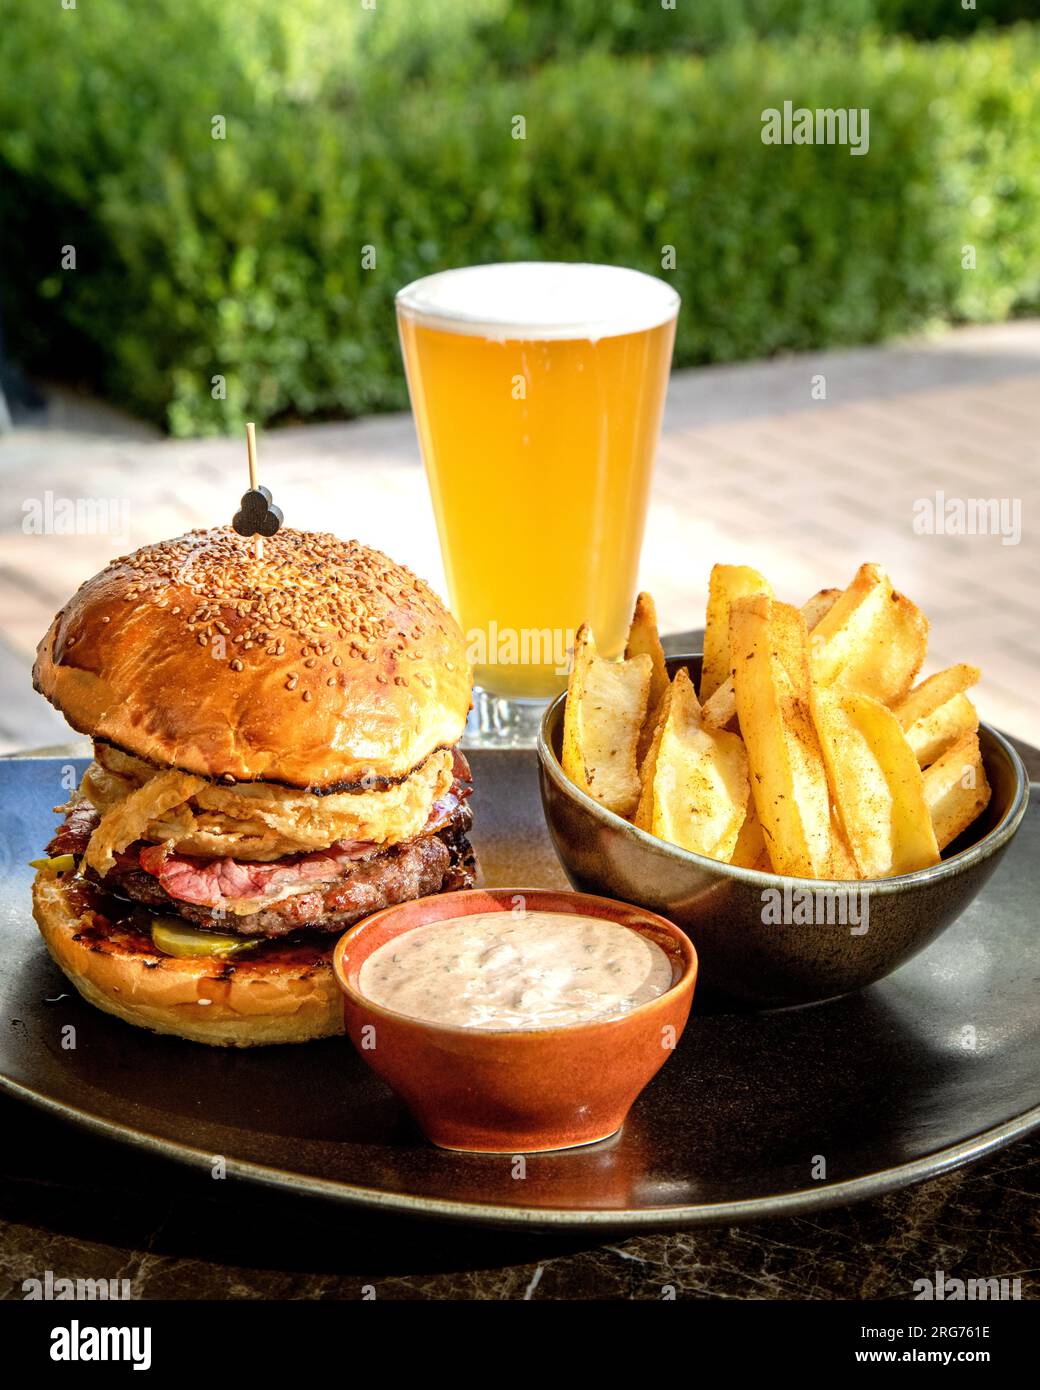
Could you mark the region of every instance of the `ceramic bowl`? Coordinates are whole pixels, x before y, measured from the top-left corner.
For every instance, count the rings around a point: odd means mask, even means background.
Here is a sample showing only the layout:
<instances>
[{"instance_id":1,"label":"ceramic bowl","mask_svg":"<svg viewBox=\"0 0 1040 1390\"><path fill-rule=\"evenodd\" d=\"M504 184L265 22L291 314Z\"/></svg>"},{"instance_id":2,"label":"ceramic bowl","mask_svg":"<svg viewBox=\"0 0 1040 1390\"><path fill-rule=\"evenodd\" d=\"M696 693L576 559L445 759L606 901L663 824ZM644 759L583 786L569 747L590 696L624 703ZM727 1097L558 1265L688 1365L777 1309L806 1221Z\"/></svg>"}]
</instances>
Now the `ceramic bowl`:
<instances>
[{"instance_id":1,"label":"ceramic bowl","mask_svg":"<svg viewBox=\"0 0 1040 1390\"><path fill-rule=\"evenodd\" d=\"M1028 798L1028 780L1021 759L1006 739L987 725L979 726L980 747L992 794L987 811L946 851L940 864L898 877L849 884L780 877L719 862L656 839L599 805L567 779L559 760L566 696L561 694L545 712L538 747L541 794L549 831L565 872L575 888L639 904L674 921L691 937L700 959L700 989L757 1006L780 1006L817 1001L847 993L883 978L931 942L964 911L990 877L1022 821ZM683 665L699 681L700 655L669 658L670 674Z\"/></svg>"},{"instance_id":2,"label":"ceramic bowl","mask_svg":"<svg viewBox=\"0 0 1040 1390\"><path fill-rule=\"evenodd\" d=\"M697 975L697 957L687 937L671 923L654 913L601 897L526 888L449 892L392 906L358 923L337 943L334 954L335 973L344 995L347 1030L364 1061L401 1096L425 1135L440 1148L515 1154L592 1144L619 1131L634 1100L667 1059L686 1025ZM444 1026L393 1012L371 1002L360 991L357 980L364 961L376 948L415 927L479 912L512 912L519 896L529 909L592 915L623 924L651 938L673 961L673 984L664 994L617 1019L530 1031L496 1031Z\"/></svg>"}]
</instances>

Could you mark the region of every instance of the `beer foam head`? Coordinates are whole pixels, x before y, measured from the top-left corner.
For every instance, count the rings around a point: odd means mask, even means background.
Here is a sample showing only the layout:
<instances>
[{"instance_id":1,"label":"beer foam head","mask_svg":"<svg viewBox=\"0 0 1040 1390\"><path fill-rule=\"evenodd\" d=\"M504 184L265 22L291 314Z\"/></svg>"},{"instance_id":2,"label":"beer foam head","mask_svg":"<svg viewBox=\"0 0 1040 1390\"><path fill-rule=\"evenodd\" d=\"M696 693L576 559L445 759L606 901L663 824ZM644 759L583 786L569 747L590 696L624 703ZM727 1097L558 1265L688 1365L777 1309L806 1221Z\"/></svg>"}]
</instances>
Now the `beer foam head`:
<instances>
[{"instance_id":1,"label":"beer foam head","mask_svg":"<svg viewBox=\"0 0 1040 1390\"><path fill-rule=\"evenodd\" d=\"M444 271L412 282L397 294L398 312L429 327L496 340L567 339L596 339L649 330L675 318L681 300L673 288L662 280L628 268L584 263L518 262L474 266Z\"/></svg>"}]
</instances>

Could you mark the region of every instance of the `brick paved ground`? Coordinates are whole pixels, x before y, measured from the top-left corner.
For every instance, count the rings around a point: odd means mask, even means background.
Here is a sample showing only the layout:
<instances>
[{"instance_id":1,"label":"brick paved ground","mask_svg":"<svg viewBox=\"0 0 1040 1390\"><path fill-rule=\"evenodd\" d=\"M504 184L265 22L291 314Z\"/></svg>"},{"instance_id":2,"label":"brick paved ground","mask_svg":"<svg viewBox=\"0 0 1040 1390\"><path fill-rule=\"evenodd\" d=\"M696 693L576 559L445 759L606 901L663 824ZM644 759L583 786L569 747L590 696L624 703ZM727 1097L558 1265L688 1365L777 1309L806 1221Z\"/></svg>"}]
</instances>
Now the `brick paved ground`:
<instances>
[{"instance_id":1,"label":"brick paved ground","mask_svg":"<svg viewBox=\"0 0 1040 1390\"><path fill-rule=\"evenodd\" d=\"M846 582L861 559L881 562L932 619L930 669L957 659L975 661L986 671L978 699L985 718L1040 744L1040 645L1034 617L1040 586L1040 552L1033 527L1040 501L1040 320L950 333L934 341L676 373L671 385L641 580L657 597L664 625L680 629L701 623L708 570L715 560L751 562L764 571L782 596L798 602L818 587ZM245 483L244 449L236 440L171 441L58 392L45 427L22 427L0 442L0 752L62 738L65 725L28 690L27 673L35 643L65 595L115 553L184 529L229 518ZM262 440L262 473L294 526L328 528L381 547L442 586L436 537L409 416L389 416L351 423L273 431ZM915 502L942 492L949 499L1012 499L1021 507L1021 542L1006 546L998 535L919 535L913 529ZM24 502L49 490L57 497L109 498L129 505L129 535L34 536L23 533ZM813 386L823 376L827 399L814 399Z\"/></svg>"}]
</instances>

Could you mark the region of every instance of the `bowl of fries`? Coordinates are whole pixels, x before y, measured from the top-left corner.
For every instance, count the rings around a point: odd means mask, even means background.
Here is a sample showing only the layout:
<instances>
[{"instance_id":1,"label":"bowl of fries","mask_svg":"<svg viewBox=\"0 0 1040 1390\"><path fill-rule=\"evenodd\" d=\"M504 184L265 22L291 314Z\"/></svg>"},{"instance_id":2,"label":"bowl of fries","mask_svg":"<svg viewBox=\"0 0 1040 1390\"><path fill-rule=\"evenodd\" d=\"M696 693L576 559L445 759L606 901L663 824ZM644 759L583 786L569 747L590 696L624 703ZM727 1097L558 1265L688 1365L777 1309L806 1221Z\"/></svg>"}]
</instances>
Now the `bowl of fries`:
<instances>
[{"instance_id":1,"label":"bowl of fries","mask_svg":"<svg viewBox=\"0 0 1040 1390\"><path fill-rule=\"evenodd\" d=\"M665 658L652 597L639 594L623 658L602 657L587 624L578 631L568 691L546 710L538 750L543 807L556 851L574 888L635 903L668 917L690 935L700 957L702 988L764 1008L833 998L879 980L930 943L965 910L995 868L1026 812L1028 781L1021 759L1002 734L980 722L969 692L981 674L964 662L919 679L927 651L928 620L876 564L862 564L847 588L821 590L799 609L778 600L765 577L747 566L716 565L711 573L703 653Z\"/></svg>"}]
</instances>

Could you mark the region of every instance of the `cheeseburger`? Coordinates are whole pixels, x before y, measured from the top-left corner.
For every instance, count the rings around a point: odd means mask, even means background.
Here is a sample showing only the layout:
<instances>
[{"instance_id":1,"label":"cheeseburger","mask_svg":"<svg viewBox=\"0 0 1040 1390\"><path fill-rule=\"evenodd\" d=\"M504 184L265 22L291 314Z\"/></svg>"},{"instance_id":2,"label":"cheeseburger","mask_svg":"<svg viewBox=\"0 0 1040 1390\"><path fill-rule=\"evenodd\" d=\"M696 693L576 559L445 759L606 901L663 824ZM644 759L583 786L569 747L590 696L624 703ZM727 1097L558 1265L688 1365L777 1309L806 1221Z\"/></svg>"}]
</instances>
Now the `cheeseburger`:
<instances>
[{"instance_id":1,"label":"cheeseburger","mask_svg":"<svg viewBox=\"0 0 1040 1390\"><path fill-rule=\"evenodd\" d=\"M82 587L56 617L38 649L33 685L95 744L92 761L34 879L34 915L53 958L87 1001L133 1024L207 1043L238 1046L306 1040L343 1032L342 1004L331 966L331 946L345 927L387 905L473 884L469 767L457 748L470 706L470 673L461 632L431 590L406 569L355 542L285 529L265 541L262 560L230 527L196 531L116 560Z\"/></svg>"}]
</instances>

